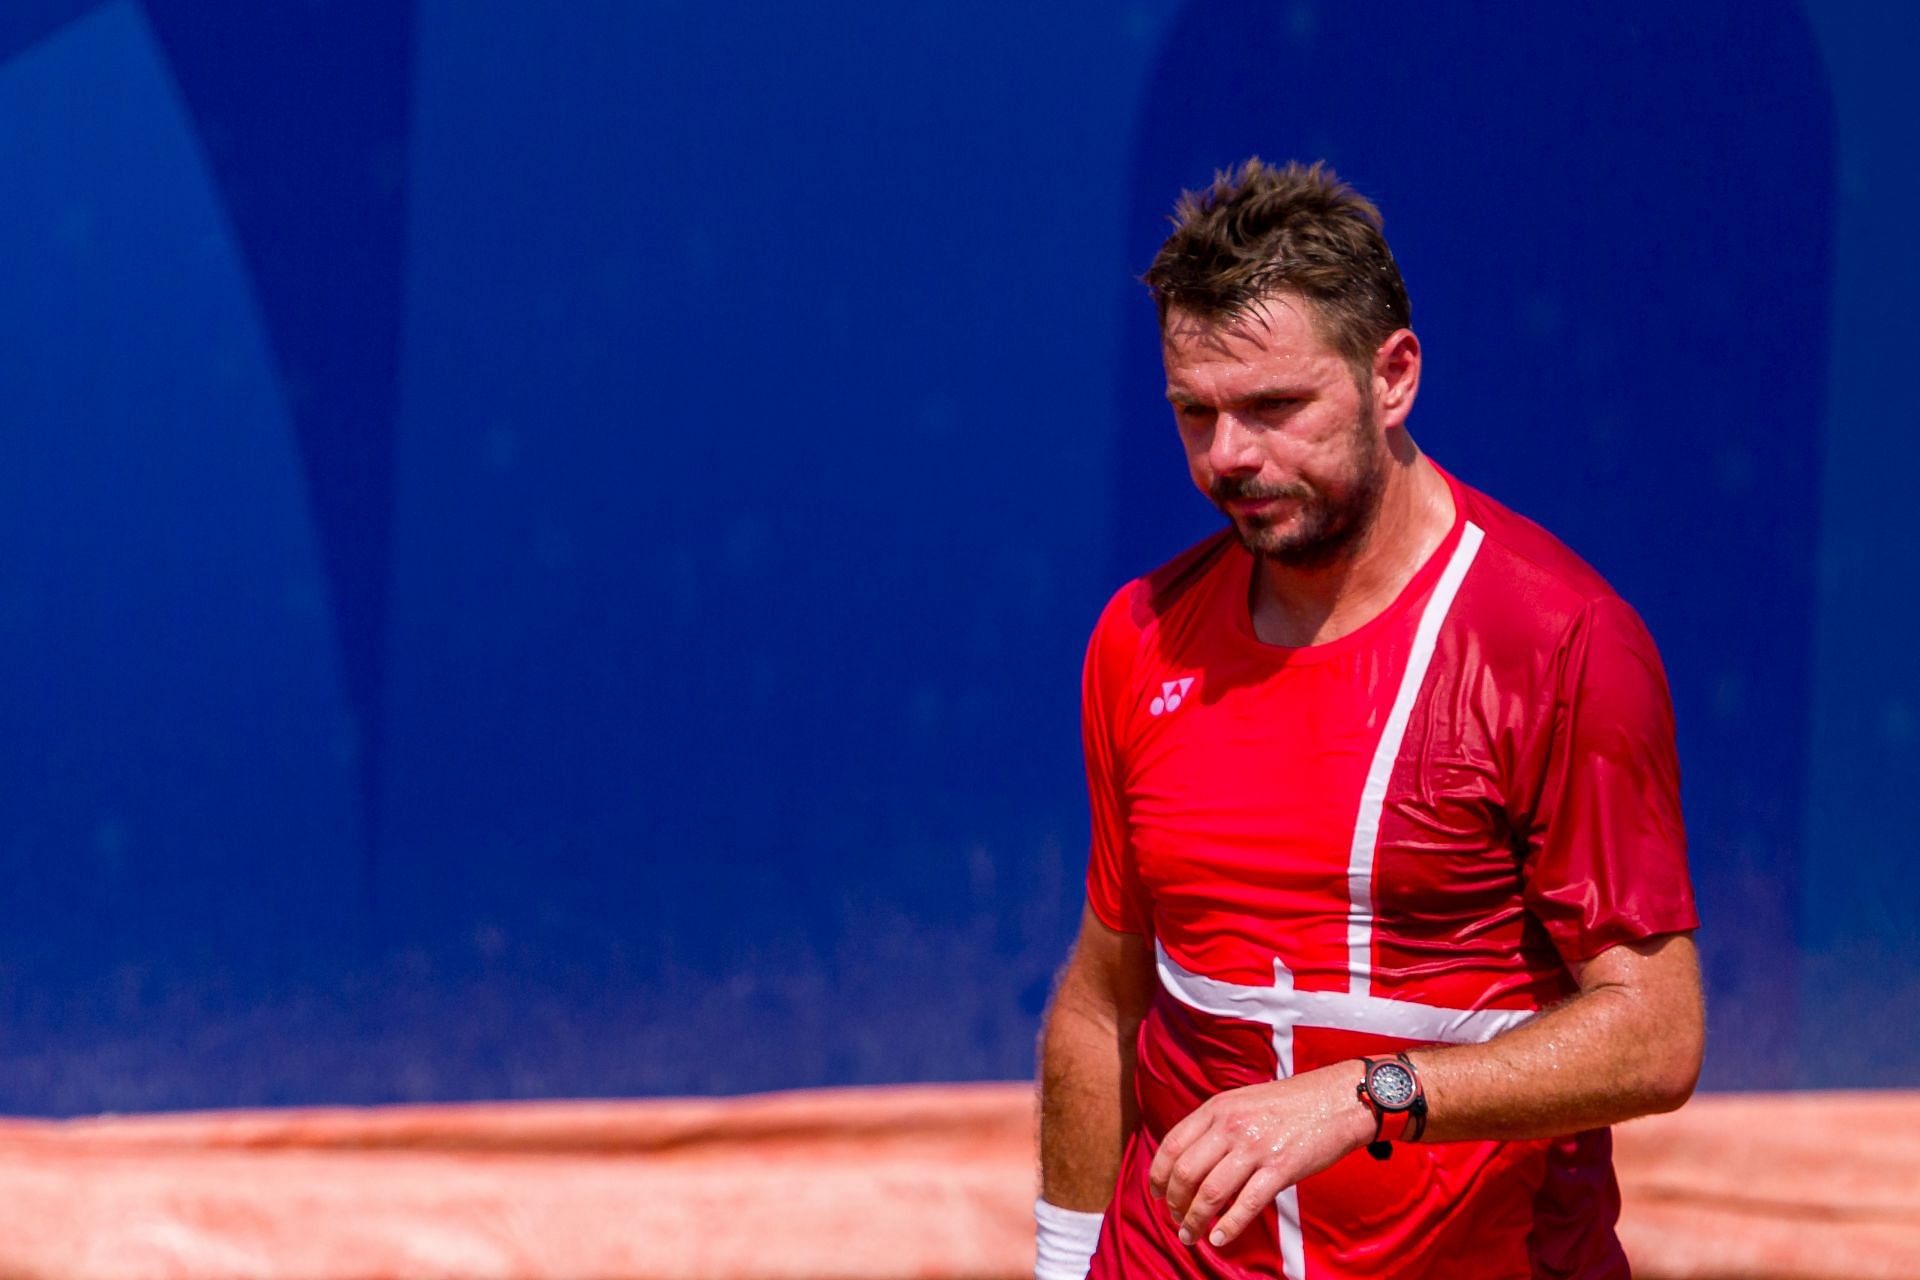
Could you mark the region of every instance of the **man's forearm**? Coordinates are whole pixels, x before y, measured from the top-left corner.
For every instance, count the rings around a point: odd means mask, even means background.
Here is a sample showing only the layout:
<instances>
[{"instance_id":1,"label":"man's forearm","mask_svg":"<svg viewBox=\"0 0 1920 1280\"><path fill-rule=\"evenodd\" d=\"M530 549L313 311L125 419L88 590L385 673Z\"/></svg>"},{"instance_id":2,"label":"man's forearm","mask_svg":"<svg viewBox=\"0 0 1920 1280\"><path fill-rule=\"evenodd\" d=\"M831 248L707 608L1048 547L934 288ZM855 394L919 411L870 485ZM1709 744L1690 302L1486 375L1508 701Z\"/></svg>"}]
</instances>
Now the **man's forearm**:
<instances>
[{"instance_id":1,"label":"man's forearm","mask_svg":"<svg viewBox=\"0 0 1920 1280\"><path fill-rule=\"evenodd\" d=\"M1074 989L1070 974L1049 1011L1041 1046L1041 1115L1040 1148L1043 1199L1062 1208L1093 1212L1105 1210L1117 1179L1122 1147L1135 1119L1132 1092L1133 1038L1138 1023L1129 1024Z\"/></svg>"},{"instance_id":2,"label":"man's forearm","mask_svg":"<svg viewBox=\"0 0 1920 1280\"><path fill-rule=\"evenodd\" d=\"M1559 1136L1679 1107L1690 1097L1700 1064L1703 1016L1694 980L1653 984L1599 981L1573 999L1484 1044L1415 1050L1408 1055L1420 1071L1428 1102L1427 1141L1513 1140ZM1651 944L1616 949L1607 962L1628 971L1649 961L1649 953L1659 953L1661 965L1683 964L1690 975L1697 975L1690 940L1678 936Z\"/></svg>"}]
</instances>

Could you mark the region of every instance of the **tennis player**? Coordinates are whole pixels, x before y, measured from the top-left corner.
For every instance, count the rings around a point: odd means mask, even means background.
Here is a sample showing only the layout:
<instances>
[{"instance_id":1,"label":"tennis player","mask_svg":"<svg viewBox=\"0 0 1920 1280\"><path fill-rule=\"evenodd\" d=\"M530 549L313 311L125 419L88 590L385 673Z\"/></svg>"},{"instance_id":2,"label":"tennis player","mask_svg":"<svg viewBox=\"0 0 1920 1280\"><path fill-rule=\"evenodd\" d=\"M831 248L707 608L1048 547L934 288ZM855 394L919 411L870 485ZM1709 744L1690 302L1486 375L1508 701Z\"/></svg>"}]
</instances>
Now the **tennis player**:
<instances>
[{"instance_id":1,"label":"tennis player","mask_svg":"<svg viewBox=\"0 0 1920 1280\"><path fill-rule=\"evenodd\" d=\"M1423 362L1401 278L1374 207L1321 166L1272 168L1253 160L1184 200L1146 280L1159 306L1167 391L1192 478L1231 526L1115 595L1095 626L1084 669L1083 724L1093 832L1084 923L1048 1011L1042 1045L1042 1198L1037 1207L1040 1280L1134 1277L1624 1278L1608 1125L1685 1102L1699 1071L1704 1032L1670 700L1656 648L1634 610L1553 536L1442 470L1407 433Z\"/></svg>"}]
</instances>

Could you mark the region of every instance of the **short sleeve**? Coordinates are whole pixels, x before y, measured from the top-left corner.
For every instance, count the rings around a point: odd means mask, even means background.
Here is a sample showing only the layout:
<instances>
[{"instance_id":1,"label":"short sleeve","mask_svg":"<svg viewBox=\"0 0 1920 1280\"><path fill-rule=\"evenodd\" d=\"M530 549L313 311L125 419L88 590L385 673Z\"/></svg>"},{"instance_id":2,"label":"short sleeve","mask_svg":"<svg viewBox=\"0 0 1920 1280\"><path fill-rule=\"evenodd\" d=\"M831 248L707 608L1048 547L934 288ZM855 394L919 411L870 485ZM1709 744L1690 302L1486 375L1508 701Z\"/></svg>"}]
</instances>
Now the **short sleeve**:
<instances>
[{"instance_id":1,"label":"short sleeve","mask_svg":"<svg viewBox=\"0 0 1920 1280\"><path fill-rule=\"evenodd\" d=\"M1592 601L1567 633L1555 658L1556 671L1540 791L1525 829L1524 873L1526 902L1569 964L1582 962L1617 944L1698 927L1687 867L1672 706L1665 675L1650 634L1630 607L1614 596Z\"/></svg>"},{"instance_id":2,"label":"short sleeve","mask_svg":"<svg viewBox=\"0 0 1920 1280\"><path fill-rule=\"evenodd\" d=\"M1124 711L1139 636L1130 619L1130 587L1116 595L1103 613L1089 644L1082 679L1082 736L1090 805L1091 841L1087 879L1088 906L1103 923L1116 931L1143 934L1150 931L1127 826L1124 799L1124 773L1116 731L1117 719Z\"/></svg>"}]
</instances>

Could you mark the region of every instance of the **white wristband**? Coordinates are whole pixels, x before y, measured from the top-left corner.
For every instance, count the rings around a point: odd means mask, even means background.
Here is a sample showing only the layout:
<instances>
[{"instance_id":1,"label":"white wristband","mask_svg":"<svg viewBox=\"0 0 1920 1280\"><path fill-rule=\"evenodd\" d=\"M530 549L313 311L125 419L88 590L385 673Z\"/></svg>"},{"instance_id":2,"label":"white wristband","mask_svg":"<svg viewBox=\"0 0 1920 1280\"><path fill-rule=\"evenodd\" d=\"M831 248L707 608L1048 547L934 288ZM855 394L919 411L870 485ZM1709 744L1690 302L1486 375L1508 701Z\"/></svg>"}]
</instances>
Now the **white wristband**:
<instances>
[{"instance_id":1,"label":"white wristband","mask_svg":"<svg viewBox=\"0 0 1920 1280\"><path fill-rule=\"evenodd\" d=\"M1035 1280L1085 1280L1098 1240L1103 1220L1102 1213L1070 1210L1053 1205L1043 1200L1036 1200L1034 1209L1037 1226L1036 1245Z\"/></svg>"}]
</instances>

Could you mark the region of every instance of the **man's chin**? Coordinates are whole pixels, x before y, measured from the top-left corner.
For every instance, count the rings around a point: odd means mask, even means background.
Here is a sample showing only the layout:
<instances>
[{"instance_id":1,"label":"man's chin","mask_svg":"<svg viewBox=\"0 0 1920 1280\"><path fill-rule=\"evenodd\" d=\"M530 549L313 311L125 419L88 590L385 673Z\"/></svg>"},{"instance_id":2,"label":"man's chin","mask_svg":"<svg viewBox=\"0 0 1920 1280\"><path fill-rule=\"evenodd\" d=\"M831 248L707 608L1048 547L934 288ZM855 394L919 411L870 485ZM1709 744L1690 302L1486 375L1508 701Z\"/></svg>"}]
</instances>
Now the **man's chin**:
<instances>
[{"instance_id":1,"label":"man's chin","mask_svg":"<svg viewBox=\"0 0 1920 1280\"><path fill-rule=\"evenodd\" d=\"M1265 524L1252 525L1235 519L1233 526L1240 541L1253 555L1295 569L1319 569L1334 564L1350 553L1358 540L1351 530L1302 529L1291 523L1283 525Z\"/></svg>"},{"instance_id":2,"label":"man's chin","mask_svg":"<svg viewBox=\"0 0 1920 1280\"><path fill-rule=\"evenodd\" d=\"M1294 521L1278 522L1252 521L1230 516L1229 521L1242 544L1252 553L1262 556L1287 557L1294 553L1301 539Z\"/></svg>"}]
</instances>

